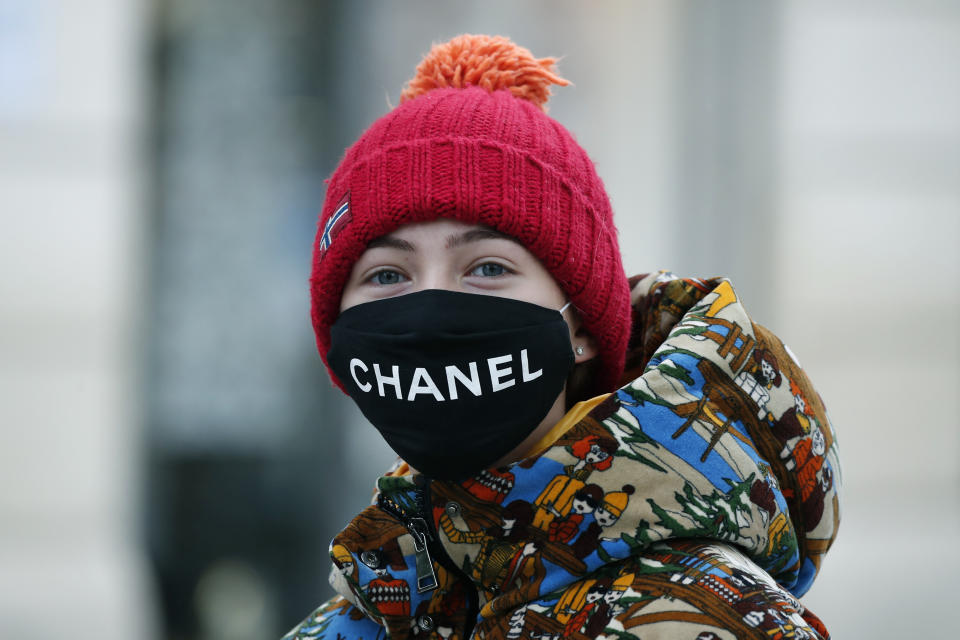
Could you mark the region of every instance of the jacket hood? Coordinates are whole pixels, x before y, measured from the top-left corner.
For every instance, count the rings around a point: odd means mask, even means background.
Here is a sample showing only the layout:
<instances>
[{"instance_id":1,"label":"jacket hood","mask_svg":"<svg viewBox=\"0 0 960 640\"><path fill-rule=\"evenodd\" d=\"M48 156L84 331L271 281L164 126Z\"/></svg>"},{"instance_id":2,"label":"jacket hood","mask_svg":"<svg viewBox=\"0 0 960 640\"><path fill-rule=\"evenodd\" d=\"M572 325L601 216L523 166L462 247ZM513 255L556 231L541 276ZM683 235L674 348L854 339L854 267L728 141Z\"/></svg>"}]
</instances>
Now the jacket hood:
<instances>
[{"instance_id":1,"label":"jacket hood","mask_svg":"<svg viewBox=\"0 0 960 640\"><path fill-rule=\"evenodd\" d=\"M808 590L838 529L840 475L835 440L824 406L792 352L771 332L750 320L730 283L724 279L684 279L663 272L631 278L633 322L625 382L545 450L509 466L483 472L461 483L430 481L420 476L381 477L375 504L359 515L331 544L334 567L330 582L347 598L380 623L403 619L440 606L465 609L466 599L459 584L466 575L478 592L481 617L568 590L570 585L628 558L639 558L643 570L664 571L665 550L701 543L722 545L729 558L741 557L765 570L780 587L798 597ZM605 593L631 588L612 580L589 583Z\"/></svg>"}]
</instances>

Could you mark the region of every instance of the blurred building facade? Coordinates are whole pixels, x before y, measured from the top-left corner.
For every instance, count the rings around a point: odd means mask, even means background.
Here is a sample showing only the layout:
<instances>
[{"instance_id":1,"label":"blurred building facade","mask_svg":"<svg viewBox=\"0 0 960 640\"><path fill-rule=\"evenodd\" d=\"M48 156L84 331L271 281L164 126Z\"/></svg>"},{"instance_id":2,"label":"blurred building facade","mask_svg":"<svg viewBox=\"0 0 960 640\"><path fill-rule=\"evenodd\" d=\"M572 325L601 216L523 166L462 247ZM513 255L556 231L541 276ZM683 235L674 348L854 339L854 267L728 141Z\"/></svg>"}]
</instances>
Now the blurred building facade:
<instances>
[{"instance_id":1,"label":"blurred building facade","mask_svg":"<svg viewBox=\"0 0 960 640\"><path fill-rule=\"evenodd\" d=\"M139 137L146 126L148 77L143 74L142 53L149 38L144 4L119 0L96 0L88 3L0 1L0 289L0 638L103 637L156 637L157 607L139 520L143 507L139 490L144 459L140 343L147 239L145 235L144 166Z\"/></svg>"},{"instance_id":2,"label":"blurred building facade","mask_svg":"<svg viewBox=\"0 0 960 640\"><path fill-rule=\"evenodd\" d=\"M806 601L838 637L935 637L949 618L946 597L903 602L887 576L948 593L960 556L950 548L925 564L903 545L936 548L958 523L958 381L960 160L960 8L950 0L668 2L352 2L180 0L21 3L0 0L0 215L11 233L0 234L0 393L0 638L54 638L67 620L97 638L257 638L278 636L327 596L327 540L368 500L373 480L393 457L342 394L331 389L313 346L307 291L310 248L327 177L343 151L373 119L387 110L429 44L462 32L502 33L540 55L562 56L559 71L574 83L551 98L551 115L570 128L594 159L614 203L628 273L663 268L690 275L729 275L758 321L775 329L802 358L838 424L845 465L846 510L840 539Z\"/></svg>"}]
</instances>

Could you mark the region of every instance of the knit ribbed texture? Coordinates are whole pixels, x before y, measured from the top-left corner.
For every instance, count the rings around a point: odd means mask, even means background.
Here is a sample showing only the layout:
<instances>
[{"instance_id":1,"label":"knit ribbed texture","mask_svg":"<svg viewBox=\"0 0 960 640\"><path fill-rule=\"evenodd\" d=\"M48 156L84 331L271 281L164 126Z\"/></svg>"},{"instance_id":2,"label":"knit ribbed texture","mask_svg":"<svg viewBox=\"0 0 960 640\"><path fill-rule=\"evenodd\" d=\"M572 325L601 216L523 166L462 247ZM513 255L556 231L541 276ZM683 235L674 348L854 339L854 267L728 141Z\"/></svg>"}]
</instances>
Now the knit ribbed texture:
<instances>
[{"instance_id":1,"label":"knit ribbed texture","mask_svg":"<svg viewBox=\"0 0 960 640\"><path fill-rule=\"evenodd\" d=\"M630 326L630 302L609 201L590 159L567 130L528 101L513 96L509 91L468 87L435 89L403 103L375 122L348 151L331 177L315 243L311 281L312 315L318 347L325 364L330 342L330 326L338 315L343 288L354 264L370 241L406 224L444 217L489 226L518 239L541 261L580 312L586 328L597 340L603 365L595 389L606 392L615 388L621 375ZM328 247L321 241L325 226L346 197L349 204L349 220L341 225ZM331 370L332 381L343 388Z\"/></svg>"}]
</instances>

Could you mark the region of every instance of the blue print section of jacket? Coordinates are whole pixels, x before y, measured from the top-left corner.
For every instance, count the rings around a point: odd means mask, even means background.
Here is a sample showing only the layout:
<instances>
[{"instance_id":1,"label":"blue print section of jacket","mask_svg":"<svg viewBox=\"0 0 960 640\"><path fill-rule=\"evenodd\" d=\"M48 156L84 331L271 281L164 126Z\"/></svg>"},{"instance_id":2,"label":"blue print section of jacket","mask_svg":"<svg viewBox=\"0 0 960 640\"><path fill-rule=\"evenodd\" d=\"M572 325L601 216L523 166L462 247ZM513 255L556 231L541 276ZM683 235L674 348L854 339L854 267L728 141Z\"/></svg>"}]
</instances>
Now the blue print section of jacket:
<instances>
[{"instance_id":1,"label":"blue print section of jacket","mask_svg":"<svg viewBox=\"0 0 960 640\"><path fill-rule=\"evenodd\" d=\"M828 631L797 599L809 588L839 525L839 467L834 435L822 402L789 349L769 331L751 321L727 280L682 279L660 272L633 279L634 329L627 360L628 382L560 436L549 448L505 468L487 470L461 483L430 481L422 476L392 475L380 479L377 504L366 509L332 542L333 584L341 594L292 631L287 638L416 638L507 640L518 638L825 638Z\"/></svg>"}]
</instances>

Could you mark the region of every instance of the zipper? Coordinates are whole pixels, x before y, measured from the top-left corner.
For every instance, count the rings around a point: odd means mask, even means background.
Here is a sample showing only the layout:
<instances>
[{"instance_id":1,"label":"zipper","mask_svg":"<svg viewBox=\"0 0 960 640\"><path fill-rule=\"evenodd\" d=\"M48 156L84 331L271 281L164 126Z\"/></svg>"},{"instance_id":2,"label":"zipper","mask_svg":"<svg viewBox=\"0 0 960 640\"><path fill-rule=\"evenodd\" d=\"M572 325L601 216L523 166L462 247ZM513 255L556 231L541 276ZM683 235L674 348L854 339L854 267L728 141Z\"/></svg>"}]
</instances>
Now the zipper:
<instances>
[{"instance_id":1,"label":"zipper","mask_svg":"<svg viewBox=\"0 0 960 640\"><path fill-rule=\"evenodd\" d=\"M438 583L429 550L429 541L434 539L424 518L414 517L407 520L404 524L413 536L414 540L416 572L417 580L417 593L423 593L434 590L438 587Z\"/></svg>"},{"instance_id":2,"label":"zipper","mask_svg":"<svg viewBox=\"0 0 960 640\"><path fill-rule=\"evenodd\" d=\"M463 583L467 602L467 613L463 639L470 638L476 623L479 607L477 592L470 577L456 565L439 542L430 516L429 481L419 475L415 481L417 485L415 491L417 513L412 514L399 504L382 493L378 494L377 506L403 523L414 539L417 589L418 593L424 593L437 589L439 585L433 565L434 557L449 571L458 576ZM431 555L431 543L433 543L433 555Z\"/></svg>"},{"instance_id":3,"label":"zipper","mask_svg":"<svg viewBox=\"0 0 960 640\"><path fill-rule=\"evenodd\" d=\"M453 561L447 553L442 544L438 542L436 555L443 566L449 571L457 575L464 585L464 589L467 602L466 624L461 638L467 639L471 637L476 624L479 609L478 594L471 578L458 566ZM429 514L430 496L430 482L420 476L420 480L417 484L416 496L421 513ZM436 539L431 516L427 521L428 530L431 534L431 539Z\"/></svg>"},{"instance_id":4,"label":"zipper","mask_svg":"<svg viewBox=\"0 0 960 640\"><path fill-rule=\"evenodd\" d=\"M425 519L417 515L411 516L396 502L380 493L377 500L379 507L402 522L414 539L416 579L417 593L424 593L434 590L439 586L433 566L433 560L430 554L429 542L434 539Z\"/></svg>"}]
</instances>

